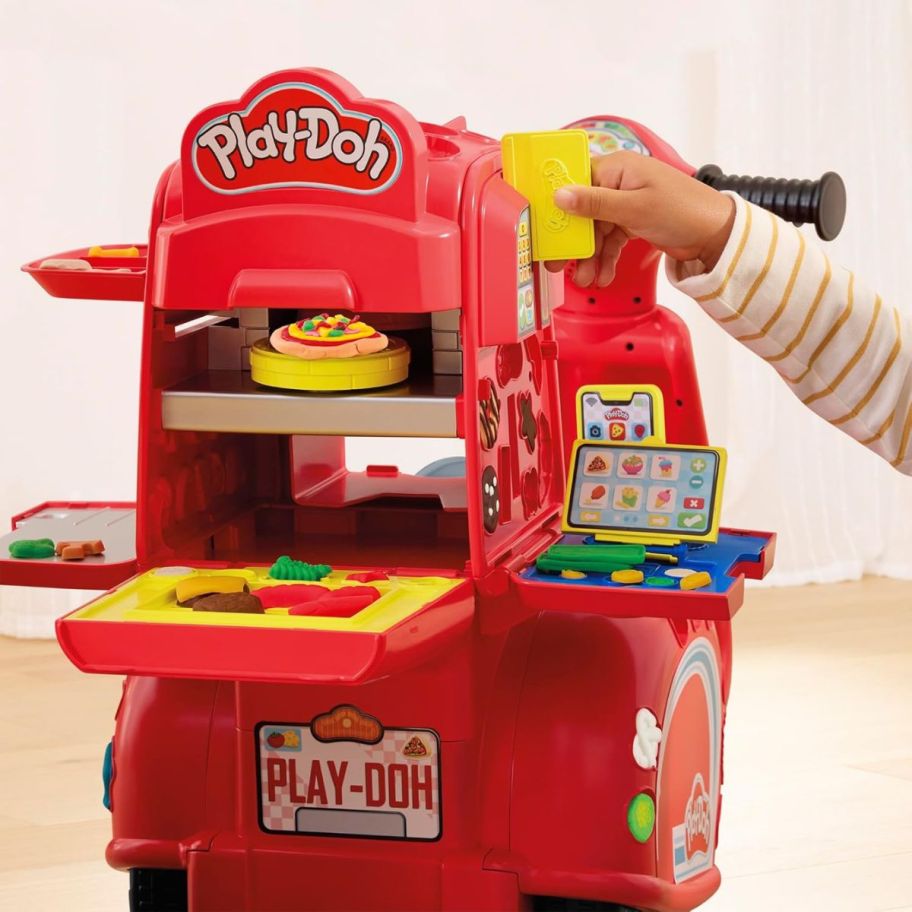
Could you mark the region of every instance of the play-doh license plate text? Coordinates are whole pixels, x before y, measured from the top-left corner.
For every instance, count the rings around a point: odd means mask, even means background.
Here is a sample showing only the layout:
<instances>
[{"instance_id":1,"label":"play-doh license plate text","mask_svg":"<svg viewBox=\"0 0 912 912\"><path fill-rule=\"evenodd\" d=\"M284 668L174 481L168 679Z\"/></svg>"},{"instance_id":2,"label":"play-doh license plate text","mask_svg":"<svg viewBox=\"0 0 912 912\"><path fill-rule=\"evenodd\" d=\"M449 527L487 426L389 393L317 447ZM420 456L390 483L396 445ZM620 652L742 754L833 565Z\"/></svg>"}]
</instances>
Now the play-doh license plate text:
<instances>
[{"instance_id":1,"label":"play-doh license plate text","mask_svg":"<svg viewBox=\"0 0 912 912\"><path fill-rule=\"evenodd\" d=\"M307 835L325 835L412 840L436 840L441 834L439 739L434 731L423 729L385 729L377 743L317 739L310 725L262 723L257 729L260 795L260 824L266 832Z\"/></svg>"}]
</instances>

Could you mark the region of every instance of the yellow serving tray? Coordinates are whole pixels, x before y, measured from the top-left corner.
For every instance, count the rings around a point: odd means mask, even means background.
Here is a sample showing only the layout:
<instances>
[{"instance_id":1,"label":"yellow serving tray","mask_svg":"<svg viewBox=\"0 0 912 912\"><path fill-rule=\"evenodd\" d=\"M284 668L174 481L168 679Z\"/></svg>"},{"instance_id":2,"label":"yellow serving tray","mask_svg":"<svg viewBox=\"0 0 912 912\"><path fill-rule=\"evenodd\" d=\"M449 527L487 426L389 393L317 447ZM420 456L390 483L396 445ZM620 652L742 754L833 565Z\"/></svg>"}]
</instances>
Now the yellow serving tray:
<instances>
[{"instance_id":1,"label":"yellow serving tray","mask_svg":"<svg viewBox=\"0 0 912 912\"><path fill-rule=\"evenodd\" d=\"M237 569L196 570L188 568L156 568L134 578L68 616L68 621L112 621L231 627L252 627L278 629L344 631L368 633L383 633L462 584L463 580L454 578L397 576L364 584L375 588L382 594L379 599L350 618L288 615L287 608L268 608L265 614L215 612L197 612L177 604L175 588L178 582L191 577L220 576L239 576L245 579L252 594L262 588L290 584L285 580L274 580L268 577L269 567L254 567ZM315 585L336 589L357 584L348 581L348 575L359 571L334 571L318 583L293 583L297 585Z\"/></svg>"}]
</instances>

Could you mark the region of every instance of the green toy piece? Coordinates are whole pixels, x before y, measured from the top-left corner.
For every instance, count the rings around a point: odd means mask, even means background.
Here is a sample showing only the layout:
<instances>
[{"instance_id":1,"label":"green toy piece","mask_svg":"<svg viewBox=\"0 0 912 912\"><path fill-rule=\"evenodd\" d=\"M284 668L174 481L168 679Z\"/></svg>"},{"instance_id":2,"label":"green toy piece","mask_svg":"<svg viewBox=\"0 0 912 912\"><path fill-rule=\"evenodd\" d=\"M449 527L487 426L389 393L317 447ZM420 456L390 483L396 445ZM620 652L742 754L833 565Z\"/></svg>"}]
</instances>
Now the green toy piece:
<instances>
[{"instance_id":1,"label":"green toy piece","mask_svg":"<svg viewBox=\"0 0 912 912\"><path fill-rule=\"evenodd\" d=\"M273 579L295 581L318 581L329 575L333 571L330 566L322 564L313 564L293 559L289 556L283 555L276 560L269 570L269 577Z\"/></svg>"},{"instance_id":2,"label":"green toy piece","mask_svg":"<svg viewBox=\"0 0 912 912\"><path fill-rule=\"evenodd\" d=\"M661 577L650 577L646 578L645 583L646 586L658 588L670 588L676 586L676 580L666 576Z\"/></svg>"},{"instance_id":3,"label":"green toy piece","mask_svg":"<svg viewBox=\"0 0 912 912\"><path fill-rule=\"evenodd\" d=\"M25 539L12 542L9 546L9 553L11 557L18 559L45 559L54 556L56 551L55 543L49 539L46 538L33 540Z\"/></svg>"}]
</instances>

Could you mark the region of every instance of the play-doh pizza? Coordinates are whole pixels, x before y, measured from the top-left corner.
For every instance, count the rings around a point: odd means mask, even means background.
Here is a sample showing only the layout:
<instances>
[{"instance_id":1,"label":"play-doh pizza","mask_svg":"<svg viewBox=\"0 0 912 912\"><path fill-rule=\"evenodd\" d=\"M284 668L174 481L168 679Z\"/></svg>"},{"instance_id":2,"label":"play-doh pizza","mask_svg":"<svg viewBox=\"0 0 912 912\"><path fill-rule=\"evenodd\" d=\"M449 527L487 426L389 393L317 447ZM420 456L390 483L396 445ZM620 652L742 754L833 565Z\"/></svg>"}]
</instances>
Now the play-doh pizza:
<instances>
[{"instance_id":1,"label":"play-doh pizza","mask_svg":"<svg viewBox=\"0 0 912 912\"><path fill-rule=\"evenodd\" d=\"M325 313L278 328L270 335L270 343L276 351L304 359L313 360L325 358L349 358L383 351L388 345L388 337L356 317L348 318L341 314L331 315Z\"/></svg>"}]
</instances>

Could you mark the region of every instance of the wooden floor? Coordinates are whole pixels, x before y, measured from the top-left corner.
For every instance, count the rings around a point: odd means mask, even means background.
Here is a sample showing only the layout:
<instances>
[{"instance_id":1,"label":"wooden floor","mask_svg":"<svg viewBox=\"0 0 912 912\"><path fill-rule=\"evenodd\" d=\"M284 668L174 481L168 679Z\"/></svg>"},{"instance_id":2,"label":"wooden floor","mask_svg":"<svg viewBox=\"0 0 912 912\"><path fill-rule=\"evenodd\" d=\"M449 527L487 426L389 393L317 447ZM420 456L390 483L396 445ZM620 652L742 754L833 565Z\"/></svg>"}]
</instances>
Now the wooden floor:
<instances>
[{"instance_id":1,"label":"wooden floor","mask_svg":"<svg viewBox=\"0 0 912 912\"><path fill-rule=\"evenodd\" d=\"M726 769L719 862L724 877L721 892L703 908L711 912L912 912L912 584L870 579L862 583L751 592L735 626L735 678L726 739ZM78 674L52 643L0 640L0 796L0 909L12 912L125 912L126 876L107 869L102 859L110 825L101 803L100 764L121 687L118 679Z\"/></svg>"}]
</instances>

